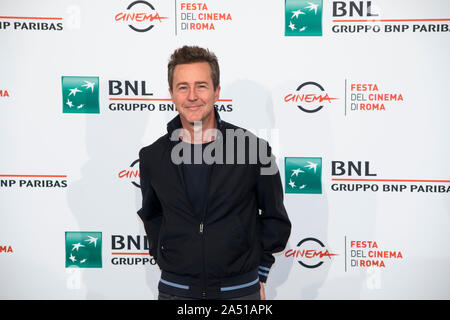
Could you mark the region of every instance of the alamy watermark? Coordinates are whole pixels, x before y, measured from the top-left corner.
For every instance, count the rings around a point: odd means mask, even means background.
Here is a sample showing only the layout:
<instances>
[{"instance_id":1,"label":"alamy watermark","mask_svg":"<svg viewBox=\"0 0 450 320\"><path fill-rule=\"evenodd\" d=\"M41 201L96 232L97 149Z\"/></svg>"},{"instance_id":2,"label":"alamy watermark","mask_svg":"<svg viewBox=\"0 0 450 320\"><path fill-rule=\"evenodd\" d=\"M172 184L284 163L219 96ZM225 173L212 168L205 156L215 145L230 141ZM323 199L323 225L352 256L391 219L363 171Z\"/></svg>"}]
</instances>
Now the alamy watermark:
<instances>
[{"instance_id":1,"label":"alamy watermark","mask_svg":"<svg viewBox=\"0 0 450 320\"><path fill-rule=\"evenodd\" d=\"M170 140L178 143L172 148L171 157L172 162L177 165L182 164L236 164L247 164L260 165L260 175L273 175L278 172L278 168L275 158L272 153L272 149L277 149L278 145L278 129L271 129L270 134L272 147L270 147L268 142L262 138L258 138L251 130L237 129L225 129L225 137L220 130L214 128L203 131L200 124L194 126L193 137L188 130L181 128L174 130L170 136ZM191 143L198 144L204 143L212 141L203 148L192 148ZM263 129L256 132L262 137L267 138L267 130ZM195 154L192 155L192 149Z\"/></svg>"}]
</instances>

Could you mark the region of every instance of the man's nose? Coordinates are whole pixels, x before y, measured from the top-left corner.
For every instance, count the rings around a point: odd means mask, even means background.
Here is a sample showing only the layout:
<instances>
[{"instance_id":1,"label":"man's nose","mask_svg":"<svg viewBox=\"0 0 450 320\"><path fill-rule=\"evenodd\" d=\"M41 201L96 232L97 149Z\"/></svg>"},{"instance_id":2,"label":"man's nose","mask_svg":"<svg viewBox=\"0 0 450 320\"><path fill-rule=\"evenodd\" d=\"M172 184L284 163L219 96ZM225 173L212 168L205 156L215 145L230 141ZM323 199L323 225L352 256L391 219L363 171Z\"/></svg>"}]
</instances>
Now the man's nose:
<instances>
[{"instance_id":1,"label":"man's nose","mask_svg":"<svg viewBox=\"0 0 450 320\"><path fill-rule=\"evenodd\" d=\"M197 96L196 91L195 89L190 89L189 91L188 98L190 101L194 101L197 100Z\"/></svg>"}]
</instances>

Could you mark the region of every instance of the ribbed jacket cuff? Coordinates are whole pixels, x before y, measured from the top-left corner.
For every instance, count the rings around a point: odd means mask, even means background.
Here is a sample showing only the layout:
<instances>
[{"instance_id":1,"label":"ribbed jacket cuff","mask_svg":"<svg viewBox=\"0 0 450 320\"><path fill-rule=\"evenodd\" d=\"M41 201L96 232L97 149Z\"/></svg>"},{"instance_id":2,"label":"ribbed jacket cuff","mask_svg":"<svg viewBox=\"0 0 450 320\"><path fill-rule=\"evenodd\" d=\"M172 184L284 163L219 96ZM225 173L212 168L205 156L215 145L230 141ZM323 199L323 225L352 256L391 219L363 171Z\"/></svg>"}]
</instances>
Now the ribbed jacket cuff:
<instances>
[{"instance_id":1,"label":"ribbed jacket cuff","mask_svg":"<svg viewBox=\"0 0 450 320\"><path fill-rule=\"evenodd\" d=\"M258 268L258 272L259 278L261 282L266 283L269 274L270 268L270 267L260 265Z\"/></svg>"}]
</instances>

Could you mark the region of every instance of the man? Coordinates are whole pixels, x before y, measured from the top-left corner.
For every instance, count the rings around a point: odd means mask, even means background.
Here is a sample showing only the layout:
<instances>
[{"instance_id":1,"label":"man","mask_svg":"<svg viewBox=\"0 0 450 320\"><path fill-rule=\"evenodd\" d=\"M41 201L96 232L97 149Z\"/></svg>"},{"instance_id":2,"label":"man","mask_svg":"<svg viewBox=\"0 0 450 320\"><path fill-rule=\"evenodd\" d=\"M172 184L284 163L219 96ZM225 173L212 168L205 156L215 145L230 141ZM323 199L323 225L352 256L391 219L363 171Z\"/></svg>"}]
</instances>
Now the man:
<instances>
[{"instance_id":1,"label":"man","mask_svg":"<svg viewBox=\"0 0 450 320\"><path fill-rule=\"evenodd\" d=\"M272 254L283 250L290 235L291 225L283 204L283 192L279 173L267 143L247 131L221 120L214 106L220 95L219 68L216 56L208 50L194 46L184 46L173 53L168 65L169 92L179 114L167 124L167 133L149 146L143 148L139 151L142 206L138 213L143 222L149 241L149 251L161 269L161 278L159 284L159 299L265 299L264 285L271 267L275 260Z\"/></svg>"}]
</instances>

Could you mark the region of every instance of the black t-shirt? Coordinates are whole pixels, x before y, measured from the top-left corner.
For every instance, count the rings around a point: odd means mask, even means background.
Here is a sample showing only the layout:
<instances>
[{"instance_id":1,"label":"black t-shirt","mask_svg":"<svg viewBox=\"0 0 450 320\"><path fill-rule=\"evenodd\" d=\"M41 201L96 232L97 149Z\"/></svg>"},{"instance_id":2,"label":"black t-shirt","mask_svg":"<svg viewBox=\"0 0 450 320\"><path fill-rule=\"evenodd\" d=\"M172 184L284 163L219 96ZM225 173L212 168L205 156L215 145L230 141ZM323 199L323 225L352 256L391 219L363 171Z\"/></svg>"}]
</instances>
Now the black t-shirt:
<instances>
[{"instance_id":1,"label":"black t-shirt","mask_svg":"<svg viewBox=\"0 0 450 320\"><path fill-rule=\"evenodd\" d=\"M203 158L203 152L206 146L213 142L209 142L202 144L191 144L187 143L191 149L191 159L190 164L186 163L182 165L186 191L193 208L196 216L200 221L203 216L203 210L207 199L208 189L208 173L210 165L206 164ZM197 155L193 158L196 151Z\"/></svg>"}]
</instances>

